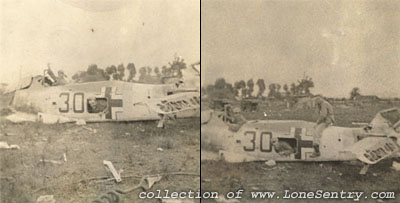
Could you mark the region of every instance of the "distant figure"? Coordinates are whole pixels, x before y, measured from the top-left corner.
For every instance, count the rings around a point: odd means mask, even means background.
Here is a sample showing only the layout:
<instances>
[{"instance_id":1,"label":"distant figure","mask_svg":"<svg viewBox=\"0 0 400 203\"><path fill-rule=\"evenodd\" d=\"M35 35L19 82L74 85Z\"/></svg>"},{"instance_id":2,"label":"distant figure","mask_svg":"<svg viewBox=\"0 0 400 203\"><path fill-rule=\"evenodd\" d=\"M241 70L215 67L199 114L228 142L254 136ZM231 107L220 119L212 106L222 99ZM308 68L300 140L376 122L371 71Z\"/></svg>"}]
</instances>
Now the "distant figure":
<instances>
[{"instance_id":1,"label":"distant figure","mask_svg":"<svg viewBox=\"0 0 400 203\"><path fill-rule=\"evenodd\" d=\"M229 127L230 130L236 132L240 129L242 125L246 123L247 121L241 113L241 111L239 107L236 107L232 109L232 114L230 115L231 123L228 123Z\"/></svg>"},{"instance_id":2,"label":"distant figure","mask_svg":"<svg viewBox=\"0 0 400 203\"><path fill-rule=\"evenodd\" d=\"M310 157L313 158L320 156L320 149L319 151L320 140L322 136L322 132L330 125L331 125L336 122L335 121L333 113L333 107L327 101L322 98L318 96L314 98L314 102L317 113L319 117L318 118L316 122L315 131L313 138L314 152Z\"/></svg>"}]
</instances>

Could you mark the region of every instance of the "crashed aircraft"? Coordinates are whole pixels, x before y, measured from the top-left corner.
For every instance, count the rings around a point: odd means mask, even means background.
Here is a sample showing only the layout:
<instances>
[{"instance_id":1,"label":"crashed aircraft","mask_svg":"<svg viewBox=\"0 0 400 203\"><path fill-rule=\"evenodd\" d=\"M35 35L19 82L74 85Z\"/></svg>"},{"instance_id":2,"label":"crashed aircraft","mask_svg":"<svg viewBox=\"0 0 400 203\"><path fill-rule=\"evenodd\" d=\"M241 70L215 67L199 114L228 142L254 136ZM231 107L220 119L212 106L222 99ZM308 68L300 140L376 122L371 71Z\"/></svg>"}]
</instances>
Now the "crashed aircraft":
<instances>
[{"instance_id":1,"label":"crashed aircraft","mask_svg":"<svg viewBox=\"0 0 400 203\"><path fill-rule=\"evenodd\" d=\"M50 85L46 83L46 76L39 75L28 79L14 91L14 95L10 104L14 109L32 109L38 113L39 120L46 122L66 122L76 120L83 120L87 122L118 121L161 120L165 118L183 118L199 116L200 102L200 94L199 87L185 85L184 81L168 84L145 84L121 81L101 81L81 83L77 83L55 86Z\"/></svg>"},{"instance_id":2,"label":"crashed aircraft","mask_svg":"<svg viewBox=\"0 0 400 203\"><path fill-rule=\"evenodd\" d=\"M219 158L229 162L241 162L273 160L280 161L345 161L358 159L367 164L374 164L387 157L399 156L400 146L400 109L392 108L378 113L368 126L357 128L350 128L334 126L330 126L324 130L320 143L320 148L321 156L315 158L309 157L313 152L313 136L315 123L297 120L254 120L248 121L240 127L236 132L229 129L229 114L226 110L222 112L208 111L202 112L201 126L202 134L202 142L214 146L219 149ZM291 150L282 150L278 146L283 143L290 145Z\"/></svg>"}]
</instances>

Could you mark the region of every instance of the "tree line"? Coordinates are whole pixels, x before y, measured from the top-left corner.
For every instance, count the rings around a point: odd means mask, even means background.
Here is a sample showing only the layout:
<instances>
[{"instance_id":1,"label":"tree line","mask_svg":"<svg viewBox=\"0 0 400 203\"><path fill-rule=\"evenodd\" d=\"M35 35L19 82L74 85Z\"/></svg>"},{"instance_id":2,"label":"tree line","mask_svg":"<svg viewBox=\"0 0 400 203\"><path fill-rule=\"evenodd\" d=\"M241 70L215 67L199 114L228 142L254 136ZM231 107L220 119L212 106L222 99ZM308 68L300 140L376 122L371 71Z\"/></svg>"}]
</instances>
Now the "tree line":
<instances>
[{"instance_id":1,"label":"tree line","mask_svg":"<svg viewBox=\"0 0 400 203\"><path fill-rule=\"evenodd\" d=\"M161 68L157 67L152 68L148 66L140 67L138 71L134 63L129 63L125 66L124 64L114 65L108 66L103 69L94 64L89 65L86 71L79 71L72 76L72 80L75 82L87 82L98 81L115 80L131 82L146 83L164 83L163 79L175 77L180 78L182 77L182 70L186 68L186 64L183 59L175 56L175 59L167 65L162 66ZM135 77L139 74L137 78Z\"/></svg>"},{"instance_id":2,"label":"tree line","mask_svg":"<svg viewBox=\"0 0 400 203\"><path fill-rule=\"evenodd\" d=\"M268 85L268 92L265 96L265 92L267 91L267 87L266 83L264 79L258 79L255 83L253 79L246 80L241 80L237 81L232 84L227 82L224 78L219 78L212 84L202 87L202 94L207 95L211 98L218 99L233 99L237 98L241 99L246 98L255 98L259 99L270 98L281 99L299 97L312 96L311 90L314 86L314 83L311 77L305 75L303 78L297 81L297 83L285 84L272 83ZM360 92L360 88L355 87L351 90L349 100L370 99L378 99L378 97L374 95L362 95ZM255 91L255 86L259 87L256 93Z\"/></svg>"},{"instance_id":3,"label":"tree line","mask_svg":"<svg viewBox=\"0 0 400 203\"><path fill-rule=\"evenodd\" d=\"M237 97L244 98L265 98L264 94L267 89L267 86L264 79L258 79L255 83L253 79L246 80L248 81L243 80L237 81L232 84L227 82L224 78L220 78L215 81L215 83L202 88L202 93L214 98L233 98ZM308 96L312 95L310 89L314 87L314 83L311 77L306 76L296 83L286 84L282 85L277 83L272 83L268 85L268 91L267 98L273 98L280 99L291 96ZM254 89L257 84L258 91L254 93Z\"/></svg>"}]
</instances>

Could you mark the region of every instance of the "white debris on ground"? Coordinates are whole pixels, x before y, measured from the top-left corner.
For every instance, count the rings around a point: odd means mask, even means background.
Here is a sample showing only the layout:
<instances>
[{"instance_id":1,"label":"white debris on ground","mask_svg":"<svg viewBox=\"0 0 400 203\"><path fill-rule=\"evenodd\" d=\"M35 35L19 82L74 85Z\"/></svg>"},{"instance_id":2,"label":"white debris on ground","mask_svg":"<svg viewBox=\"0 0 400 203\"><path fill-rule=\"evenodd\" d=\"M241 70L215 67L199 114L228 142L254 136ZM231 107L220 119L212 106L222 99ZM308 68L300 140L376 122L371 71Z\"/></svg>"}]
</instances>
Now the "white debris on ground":
<instances>
[{"instance_id":1,"label":"white debris on ground","mask_svg":"<svg viewBox=\"0 0 400 203\"><path fill-rule=\"evenodd\" d=\"M40 159L39 161L42 162L46 163L50 163L58 165L62 164L62 162L61 161L53 160Z\"/></svg>"},{"instance_id":2,"label":"white debris on ground","mask_svg":"<svg viewBox=\"0 0 400 203\"><path fill-rule=\"evenodd\" d=\"M43 195L45 196L41 196L37 199L36 203L54 203L57 201L55 200L53 195Z\"/></svg>"},{"instance_id":3,"label":"white debris on ground","mask_svg":"<svg viewBox=\"0 0 400 203\"><path fill-rule=\"evenodd\" d=\"M393 161L392 166L393 169L397 171L400 171L400 162Z\"/></svg>"},{"instance_id":4,"label":"white debris on ground","mask_svg":"<svg viewBox=\"0 0 400 203\"><path fill-rule=\"evenodd\" d=\"M159 147L158 149L157 147L157 151L161 151L159 152L165 151L163 149Z\"/></svg>"},{"instance_id":5,"label":"white debris on ground","mask_svg":"<svg viewBox=\"0 0 400 203\"><path fill-rule=\"evenodd\" d=\"M0 142L0 149L19 149L21 148L17 145L8 145L8 143L6 142Z\"/></svg>"},{"instance_id":6,"label":"white debris on ground","mask_svg":"<svg viewBox=\"0 0 400 203\"><path fill-rule=\"evenodd\" d=\"M78 125L86 125L86 121L83 119L74 119L59 115L44 113L39 112L37 115L37 120L45 124L49 124L64 123L71 123L75 122Z\"/></svg>"},{"instance_id":7,"label":"white debris on ground","mask_svg":"<svg viewBox=\"0 0 400 203\"><path fill-rule=\"evenodd\" d=\"M103 164L106 165L111 172L117 183L122 181L120 174L117 172L113 165L111 161L103 160Z\"/></svg>"},{"instance_id":8,"label":"white debris on ground","mask_svg":"<svg viewBox=\"0 0 400 203\"><path fill-rule=\"evenodd\" d=\"M37 115L37 120L45 124L65 123L74 122L74 120L63 116L50 114L46 113L41 113L40 111Z\"/></svg>"},{"instance_id":9,"label":"white debris on ground","mask_svg":"<svg viewBox=\"0 0 400 203\"><path fill-rule=\"evenodd\" d=\"M97 130L86 126L83 126L81 127L93 133L97 133Z\"/></svg>"},{"instance_id":10,"label":"white debris on ground","mask_svg":"<svg viewBox=\"0 0 400 203\"><path fill-rule=\"evenodd\" d=\"M78 125L86 125L86 121L82 119L72 119L67 117L45 113L38 112L36 115L17 111L12 114L5 117L7 121L8 120L14 123L29 122L34 122L38 121L43 123L46 124L67 123L71 123L75 122Z\"/></svg>"},{"instance_id":11,"label":"white debris on ground","mask_svg":"<svg viewBox=\"0 0 400 203\"><path fill-rule=\"evenodd\" d=\"M37 118L37 116L33 114L26 113L20 112L16 112L13 114L9 115L6 117L5 118L10 121L14 123L29 122L35 122Z\"/></svg>"},{"instance_id":12,"label":"white debris on ground","mask_svg":"<svg viewBox=\"0 0 400 203\"><path fill-rule=\"evenodd\" d=\"M156 175L154 176L150 176L146 177L146 180L148 184L148 188L152 188L152 187L155 183L160 181L162 178L162 176L160 175Z\"/></svg>"},{"instance_id":13,"label":"white debris on ground","mask_svg":"<svg viewBox=\"0 0 400 203\"><path fill-rule=\"evenodd\" d=\"M275 166L276 166L276 161L274 160L269 160L264 163L268 166L272 166L270 167Z\"/></svg>"},{"instance_id":14,"label":"white debris on ground","mask_svg":"<svg viewBox=\"0 0 400 203\"><path fill-rule=\"evenodd\" d=\"M76 122L77 125L86 125L86 121L82 119L78 119Z\"/></svg>"},{"instance_id":15,"label":"white debris on ground","mask_svg":"<svg viewBox=\"0 0 400 203\"><path fill-rule=\"evenodd\" d=\"M67 158L66 153L63 153L63 158L64 162L67 162Z\"/></svg>"},{"instance_id":16,"label":"white debris on ground","mask_svg":"<svg viewBox=\"0 0 400 203\"><path fill-rule=\"evenodd\" d=\"M364 164L362 168L359 173L361 175L365 175L367 173L370 166L369 164Z\"/></svg>"}]
</instances>

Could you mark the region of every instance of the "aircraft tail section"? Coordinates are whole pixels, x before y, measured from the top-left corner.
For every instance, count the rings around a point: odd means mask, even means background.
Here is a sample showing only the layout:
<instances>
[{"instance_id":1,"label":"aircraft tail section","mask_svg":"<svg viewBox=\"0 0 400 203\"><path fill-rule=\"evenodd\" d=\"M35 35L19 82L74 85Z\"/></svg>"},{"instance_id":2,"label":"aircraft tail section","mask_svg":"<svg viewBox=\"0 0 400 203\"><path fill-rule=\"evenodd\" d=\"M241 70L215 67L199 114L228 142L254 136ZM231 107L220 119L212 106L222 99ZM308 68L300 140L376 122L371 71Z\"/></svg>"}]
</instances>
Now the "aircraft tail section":
<instances>
[{"instance_id":1,"label":"aircraft tail section","mask_svg":"<svg viewBox=\"0 0 400 203\"><path fill-rule=\"evenodd\" d=\"M181 112L191 110L196 110L200 109L200 97L198 93L196 92L188 92L186 93L182 93L169 95L162 98L153 100L148 103L148 106L156 113L165 115L178 113Z\"/></svg>"},{"instance_id":2,"label":"aircraft tail section","mask_svg":"<svg viewBox=\"0 0 400 203\"><path fill-rule=\"evenodd\" d=\"M352 148L352 152L356 155L359 160L365 163L370 164L375 164L381 160L396 154L396 153L400 151L400 147L392 138L384 137L368 137L354 144Z\"/></svg>"}]
</instances>

